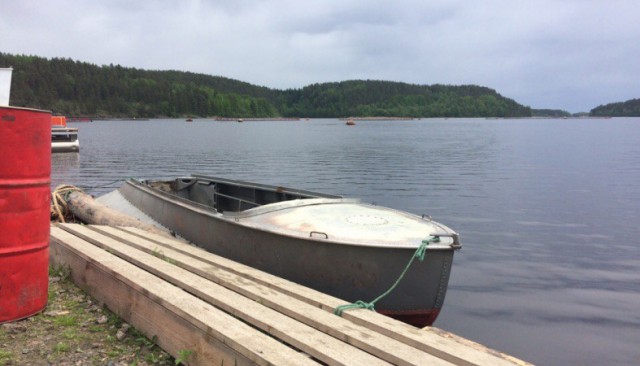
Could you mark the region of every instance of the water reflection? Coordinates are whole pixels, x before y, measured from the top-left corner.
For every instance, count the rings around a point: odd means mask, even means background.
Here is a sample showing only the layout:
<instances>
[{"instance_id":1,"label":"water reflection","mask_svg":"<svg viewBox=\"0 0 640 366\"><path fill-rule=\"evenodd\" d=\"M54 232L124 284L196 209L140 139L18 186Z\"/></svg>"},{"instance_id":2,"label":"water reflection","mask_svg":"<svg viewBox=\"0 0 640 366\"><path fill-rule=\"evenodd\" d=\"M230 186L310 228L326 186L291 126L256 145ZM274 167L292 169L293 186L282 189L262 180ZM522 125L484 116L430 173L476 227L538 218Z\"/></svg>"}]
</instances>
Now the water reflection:
<instances>
[{"instance_id":1,"label":"water reflection","mask_svg":"<svg viewBox=\"0 0 640 366\"><path fill-rule=\"evenodd\" d=\"M80 182L80 153L76 152L71 152L67 153L51 153L51 186L53 190L59 184L65 184L64 182Z\"/></svg>"}]
</instances>

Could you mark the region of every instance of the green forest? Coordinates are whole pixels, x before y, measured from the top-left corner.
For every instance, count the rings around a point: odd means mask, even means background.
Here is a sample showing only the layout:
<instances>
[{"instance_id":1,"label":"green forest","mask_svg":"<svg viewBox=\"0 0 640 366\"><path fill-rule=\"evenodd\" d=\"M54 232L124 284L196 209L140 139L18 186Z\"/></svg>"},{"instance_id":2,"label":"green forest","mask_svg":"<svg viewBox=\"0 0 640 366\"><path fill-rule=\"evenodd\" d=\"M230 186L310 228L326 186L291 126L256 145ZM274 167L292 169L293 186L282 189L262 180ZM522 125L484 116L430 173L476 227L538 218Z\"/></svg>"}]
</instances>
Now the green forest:
<instances>
[{"instance_id":1,"label":"green forest","mask_svg":"<svg viewBox=\"0 0 640 366\"><path fill-rule=\"evenodd\" d=\"M532 109L532 117L546 117L550 118L569 117L573 115L567 111L563 110L555 109Z\"/></svg>"},{"instance_id":2,"label":"green forest","mask_svg":"<svg viewBox=\"0 0 640 366\"><path fill-rule=\"evenodd\" d=\"M629 117L640 117L640 99L633 99L623 102L613 103L599 106L591 110L590 113L591 116L606 116Z\"/></svg>"},{"instance_id":3,"label":"green forest","mask_svg":"<svg viewBox=\"0 0 640 366\"><path fill-rule=\"evenodd\" d=\"M159 117L232 117L254 118L291 117L306 118L379 117L529 117L532 113L531 109L499 94L494 89L473 85L418 85L388 81L360 80L315 84L298 89L277 90L223 77L180 71L157 71L129 68L118 65L99 65L62 58L48 58L0 53L0 67L13 67L11 105L50 110L54 113L74 117L82 116L95 118L120 117L150 118Z\"/></svg>"}]
</instances>

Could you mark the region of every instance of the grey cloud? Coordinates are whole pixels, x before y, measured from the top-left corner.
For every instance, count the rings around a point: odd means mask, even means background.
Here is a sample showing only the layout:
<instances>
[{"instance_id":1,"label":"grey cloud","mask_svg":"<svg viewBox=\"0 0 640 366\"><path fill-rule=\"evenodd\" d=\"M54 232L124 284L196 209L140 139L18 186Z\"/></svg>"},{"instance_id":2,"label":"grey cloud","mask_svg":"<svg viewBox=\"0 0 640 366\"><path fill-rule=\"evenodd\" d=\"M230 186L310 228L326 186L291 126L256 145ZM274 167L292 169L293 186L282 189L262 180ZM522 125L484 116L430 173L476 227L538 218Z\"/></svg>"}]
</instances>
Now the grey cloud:
<instances>
[{"instance_id":1,"label":"grey cloud","mask_svg":"<svg viewBox=\"0 0 640 366\"><path fill-rule=\"evenodd\" d=\"M1 6L0 18L1 48L3 52L31 54L47 57L66 57L99 64L118 64L137 68L182 70L225 76L275 88L300 87L311 83L359 78L392 80L421 84L477 84L497 89L502 94L535 108L560 108L575 112L588 110L600 104L639 97L640 74L636 66L640 51L640 26L635 17L636 2L629 0L610 1L524 1L490 0L479 2L447 1L363 1L357 0L305 1L281 0L269 1L243 0L230 2L205 0L175 1L113 1L105 2L58 0L43 2L31 0L6 0Z\"/></svg>"}]
</instances>

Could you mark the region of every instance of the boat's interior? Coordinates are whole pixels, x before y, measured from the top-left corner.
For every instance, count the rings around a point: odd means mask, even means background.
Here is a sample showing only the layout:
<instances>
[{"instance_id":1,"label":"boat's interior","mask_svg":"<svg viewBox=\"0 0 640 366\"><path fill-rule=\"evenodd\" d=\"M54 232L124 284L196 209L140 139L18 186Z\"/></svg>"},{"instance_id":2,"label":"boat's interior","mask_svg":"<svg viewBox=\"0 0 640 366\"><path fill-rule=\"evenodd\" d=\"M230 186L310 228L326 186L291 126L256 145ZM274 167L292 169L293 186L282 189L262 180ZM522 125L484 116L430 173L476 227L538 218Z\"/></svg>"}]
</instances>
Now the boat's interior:
<instances>
[{"instance_id":1,"label":"boat's interior","mask_svg":"<svg viewBox=\"0 0 640 366\"><path fill-rule=\"evenodd\" d=\"M316 198L342 198L338 196L274 186L264 185L212 177L195 176L184 178L179 178L172 181L163 181L147 182L151 187L215 209L219 212L238 212L268 204L297 199Z\"/></svg>"}]
</instances>

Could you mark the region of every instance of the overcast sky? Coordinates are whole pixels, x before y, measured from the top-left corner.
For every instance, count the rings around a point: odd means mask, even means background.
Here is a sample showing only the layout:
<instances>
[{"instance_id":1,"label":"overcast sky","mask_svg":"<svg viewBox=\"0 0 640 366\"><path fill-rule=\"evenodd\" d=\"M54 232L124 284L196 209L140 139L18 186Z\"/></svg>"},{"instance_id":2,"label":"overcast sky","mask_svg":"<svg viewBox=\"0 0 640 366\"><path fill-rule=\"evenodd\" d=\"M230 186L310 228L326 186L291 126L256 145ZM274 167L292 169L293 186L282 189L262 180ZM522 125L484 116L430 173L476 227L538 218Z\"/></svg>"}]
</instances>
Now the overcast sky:
<instances>
[{"instance_id":1,"label":"overcast sky","mask_svg":"<svg viewBox=\"0 0 640 366\"><path fill-rule=\"evenodd\" d=\"M277 89L298 88L314 83L360 79L388 80L419 84L477 84L495 89L501 94L533 108L565 109L571 112L588 111L598 105L640 97L640 2L636 0L386 0L263 0L100 0L0 0L0 52L69 58L101 65L112 64L147 69L189 71L227 77Z\"/></svg>"}]
</instances>

